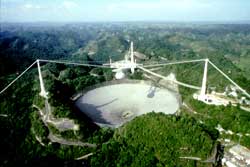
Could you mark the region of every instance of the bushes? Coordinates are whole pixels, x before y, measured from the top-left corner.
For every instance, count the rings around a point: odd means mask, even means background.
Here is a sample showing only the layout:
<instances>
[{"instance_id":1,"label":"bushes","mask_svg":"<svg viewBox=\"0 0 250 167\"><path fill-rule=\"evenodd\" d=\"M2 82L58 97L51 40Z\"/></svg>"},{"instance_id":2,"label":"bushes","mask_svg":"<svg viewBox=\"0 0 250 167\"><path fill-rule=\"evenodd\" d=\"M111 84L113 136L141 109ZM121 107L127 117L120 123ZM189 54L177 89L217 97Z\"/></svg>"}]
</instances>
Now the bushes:
<instances>
[{"instance_id":1,"label":"bushes","mask_svg":"<svg viewBox=\"0 0 250 167\"><path fill-rule=\"evenodd\" d=\"M145 78L143 78L143 73L140 71L135 71L135 73L130 75L129 74L129 79L141 80Z\"/></svg>"},{"instance_id":2,"label":"bushes","mask_svg":"<svg viewBox=\"0 0 250 167\"><path fill-rule=\"evenodd\" d=\"M219 106L207 105L201 102L194 100L190 100L190 103L194 110L198 112L204 116L199 117L205 124L205 126L208 126L211 130L211 128L215 128L219 123L225 130L231 130L236 133L241 133L243 134L250 133L250 121L249 123L250 117L250 113L246 111L241 110L239 107L235 107L230 105L226 106ZM248 147L250 147L250 143L246 140L249 139L248 135L242 138L244 138L244 140L240 143ZM235 141L235 138L231 138L236 142L238 142L238 138L237 136Z\"/></svg>"},{"instance_id":3,"label":"bushes","mask_svg":"<svg viewBox=\"0 0 250 167\"><path fill-rule=\"evenodd\" d=\"M119 129L116 130L114 137L109 143L102 145L102 150L96 153L91 161L94 166L98 165L105 166L116 166L114 165L123 166L163 166L167 165L172 166L193 166L193 161L188 161L180 160L179 157L184 156L190 156L199 157L205 160L209 157L214 145L214 140L217 139L215 135L211 138L206 127L201 127L199 123L197 123L195 119L188 117L180 117L164 115L164 114L149 113L149 114L136 118ZM98 164L98 162L103 162L102 164ZM205 164L201 164L201 166L206 166Z\"/></svg>"},{"instance_id":4,"label":"bushes","mask_svg":"<svg viewBox=\"0 0 250 167\"><path fill-rule=\"evenodd\" d=\"M43 122L39 116L37 112L38 111L36 111L32 113L30 118L31 120L31 126L33 130L33 133L34 135L39 137L40 138L42 142L47 144L49 142L48 138L47 138L49 134L49 130Z\"/></svg>"}]
</instances>

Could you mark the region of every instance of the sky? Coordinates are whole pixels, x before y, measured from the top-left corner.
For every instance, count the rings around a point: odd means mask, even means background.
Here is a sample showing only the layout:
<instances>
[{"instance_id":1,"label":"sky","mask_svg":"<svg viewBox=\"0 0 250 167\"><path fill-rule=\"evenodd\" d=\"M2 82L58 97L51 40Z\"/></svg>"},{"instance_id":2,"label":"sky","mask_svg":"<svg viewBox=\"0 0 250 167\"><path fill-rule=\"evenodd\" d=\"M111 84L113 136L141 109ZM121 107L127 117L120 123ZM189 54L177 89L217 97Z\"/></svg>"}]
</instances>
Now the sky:
<instances>
[{"instance_id":1,"label":"sky","mask_svg":"<svg viewBox=\"0 0 250 167\"><path fill-rule=\"evenodd\" d=\"M181 22L200 21L250 21L250 0L0 0L1 5L0 8L0 21L3 22L75 22L96 22L100 21L104 22L117 21L177 21Z\"/></svg>"}]
</instances>

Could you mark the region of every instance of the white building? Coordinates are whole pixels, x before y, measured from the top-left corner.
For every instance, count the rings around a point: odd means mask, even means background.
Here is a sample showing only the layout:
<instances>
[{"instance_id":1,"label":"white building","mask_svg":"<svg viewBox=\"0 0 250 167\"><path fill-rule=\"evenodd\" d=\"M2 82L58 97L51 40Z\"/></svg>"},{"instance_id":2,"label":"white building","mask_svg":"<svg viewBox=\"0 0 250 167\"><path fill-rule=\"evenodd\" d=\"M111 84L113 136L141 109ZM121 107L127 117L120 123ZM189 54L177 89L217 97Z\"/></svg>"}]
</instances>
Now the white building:
<instances>
[{"instance_id":1,"label":"white building","mask_svg":"<svg viewBox=\"0 0 250 167\"><path fill-rule=\"evenodd\" d=\"M222 164L228 167L250 167L250 150L247 148L238 144L230 148L228 152L226 152L223 159L222 160Z\"/></svg>"}]
</instances>

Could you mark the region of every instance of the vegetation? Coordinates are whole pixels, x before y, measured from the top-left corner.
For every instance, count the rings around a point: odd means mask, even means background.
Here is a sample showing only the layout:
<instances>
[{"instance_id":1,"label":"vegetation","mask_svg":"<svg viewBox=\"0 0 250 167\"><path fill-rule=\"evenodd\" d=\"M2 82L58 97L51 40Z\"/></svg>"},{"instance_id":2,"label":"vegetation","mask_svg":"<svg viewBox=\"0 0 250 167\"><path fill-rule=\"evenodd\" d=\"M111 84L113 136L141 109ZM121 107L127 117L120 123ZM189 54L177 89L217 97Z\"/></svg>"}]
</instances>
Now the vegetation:
<instances>
[{"instance_id":1,"label":"vegetation","mask_svg":"<svg viewBox=\"0 0 250 167\"><path fill-rule=\"evenodd\" d=\"M48 144L49 140L48 141L49 130L45 125L44 123L37 112L33 112L31 115L32 119L31 117L31 130L33 133L35 137L39 138L42 143L44 143Z\"/></svg>"},{"instance_id":2,"label":"vegetation","mask_svg":"<svg viewBox=\"0 0 250 167\"><path fill-rule=\"evenodd\" d=\"M250 138L245 134L250 134L250 122L248 121L250 118L250 113L240 109L239 107L234 107L230 105L225 107L226 106L217 106L205 105L204 103L193 100L191 100L190 103L192 106L194 111L197 111L199 114L199 116L194 116L198 119L203 121L206 126L211 127L217 127L218 124L222 126L225 130L230 130L235 134L231 135L223 135L220 137L223 137L231 139L237 143L239 142L239 136L237 135L241 134L242 136L241 144L246 146L250 148Z\"/></svg>"},{"instance_id":3,"label":"vegetation","mask_svg":"<svg viewBox=\"0 0 250 167\"><path fill-rule=\"evenodd\" d=\"M8 89L7 93L12 95L10 96L5 95L0 97L0 108L1 114L6 114L8 117L0 117L1 121L1 133L4 137L1 138L1 150L0 154L1 162L0 166L16 166L17 164L23 166L41 166L48 165L48 161L51 163L55 163L59 165L64 165L65 162L71 164L77 164L77 162L73 162L74 158L79 157L93 151L93 149L75 146L68 146L62 145L55 143L49 144L49 141L47 137L49 133L47 128L44 124L39 115L37 110L32 107L33 103L33 98L38 92L39 85L34 82L35 71L33 70L22 77L12 88ZM83 127L85 122L87 125L87 121L82 117L84 119L78 119ZM84 138L92 134L86 129L84 133L88 134ZM93 132L98 129L91 127ZM35 97L37 102L39 98ZM36 137L41 140L39 142ZM41 141L45 146L40 143Z\"/></svg>"},{"instance_id":4,"label":"vegetation","mask_svg":"<svg viewBox=\"0 0 250 167\"><path fill-rule=\"evenodd\" d=\"M138 117L122 127L116 130L115 133L114 138L107 143L103 144L101 148L94 156L91 160L91 165L96 166L169 166L193 166L196 162L179 158L181 157L198 157L205 160L209 157L212 150L213 150L215 139L213 139L207 131L210 131L203 127L194 119L186 117L172 116L167 116L163 114L157 114L153 112L153 113ZM197 163L201 166L206 166L209 164Z\"/></svg>"},{"instance_id":5,"label":"vegetation","mask_svg":"<svg viewBox=\"0 0 250 167\"><path fill-rule=\"evenodd\" d=\"M41 119L38 110L44 108L45 100L39 96L39 83L36 66L34 67L4 93L0 95L0 114L7 114L0 117L0 130L1 134L0 145L0 166L49 166L52 162L58 166L82 166L82 164L94 166L210 166L210 164L179 158L187 156L198 157L205 160L212 156L212 152L219 138L229 138L237 143L240 139L238 134L242 134L240 143L250 148L250 140L245 134L250 133L250 114L236 107L230 106L209 106L192 99L193 90L178 87L183 100L191 109L183 108L180 116L169 116L161 114L152 113L139 117L117 129L100 128L75 107L70 97L88 87L106 81L112 80L114 73L109 69L103 69L88 67L80 67L49 63L41 63L43 76L46 89L49 93L49 102L53 110L53 115L57 118L66 118L73 119L75 123L79 125L80 131L60 131L50 124L46 125ZM128 40L134 41L136 51L143 53L147 56L147 60L140 60L140 63L151 63L180 60L208 58L250 93L249 63L250 59L249 41L250 35L250 26L237 24L233 25L194 25L145 23L135 24L126 23L108 24L97 23L50 26L52 25L29 25L4 23L1 28L0 35L0 89L12 81L19 73L37 59L56 59L97 64L108 63L110 58L117 60L122 59L129 46ZM200 85L204 63L165 67L158 71L165 76L173 72L178 80L195 85ZM57 143L51 143L48 136L51 132L67 139L73 139L97 144L97 148L61 145ZM229 83L213 69L209 67L208 91L214 90L222 92ZM215 127L219 124L226 130L232 130L235 135L219 134ZM143 73L136 71L134 75L129 75L129 79L144 79ZM75 159L91 152L95 154L87 160L75 161ZM190 109L199 114L193 114Z\"/></svg>"}]
</instances>

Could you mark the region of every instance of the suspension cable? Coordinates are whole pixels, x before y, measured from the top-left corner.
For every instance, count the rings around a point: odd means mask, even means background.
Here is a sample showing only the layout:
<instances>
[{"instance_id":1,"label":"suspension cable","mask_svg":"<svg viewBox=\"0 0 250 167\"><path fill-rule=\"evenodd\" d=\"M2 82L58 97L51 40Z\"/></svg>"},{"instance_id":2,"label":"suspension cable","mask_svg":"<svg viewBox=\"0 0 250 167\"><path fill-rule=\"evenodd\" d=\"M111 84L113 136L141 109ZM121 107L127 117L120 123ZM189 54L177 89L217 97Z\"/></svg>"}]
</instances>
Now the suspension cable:
<instances>
[{"instance_id":1,"label":"suspension cable","mask_svg":"<svg viewBox=\"0 0 250 167\"><path fill-rule=\"evenodd\" d=\"M175 84L182 85L182 86L194 89L200 90L201 88L200 87L188 84L175 80L172 80L159 74L153 72L140 66L138 66L138 68L150 74L163 79L165 80L174 82Z\"/></svg>"},{"instance_id":2,"label":"suspension cable","mask_svg":"<svg viewBox=\"0 0 250 167\"><path fill-rule=\"evenodd\" d=\"M104 64L104 65L89 64L80 63L70 62L63 61L51 60L39 59L40 62L46 62L50 63L65 64L72 65L87 66L94 67L107 68L111 68L109 66Z\"/></svg>"},{"instance_id":3,"label":"suspension cable","mask_svg":"<svg viewBox=\"0 0 250 167\"><path fill-rule=\"evenodd\" d=\"M27 68L18 76L10 83L2 90L1 90L0 94L1 94L5 91L13 84L15 83L13 82L15 82L21 77L35 64L36 64L37 60L34 62Z\"/></svg>"},{"instance_id":4,"label":"suspension cable","mask_svg":"<svg viewBox=\"0 0 250 167\"><path fill-rule=\"evenodd\" d=\"M210 61L207 61L217 70L226 78L234 85L240 90L247 96L250 98L250 95L246 92L247 91L242 88L237 84L228 76L214 64Z\"/></svg>"},{"instance_id":5,"label":"suspension cable","mask_svg":"<svg viewBox=\"0 0 250 167\"><path fill-rule=\"evenodd\" d=\"M180 61L165 63L156 64L148 65L144 65L142 66L146 68L151 67L163 66L170 65L178 64L191 63L205 61L205 59L199 59L197 60L192 60Z\"/></svg>"}]
</instances>

